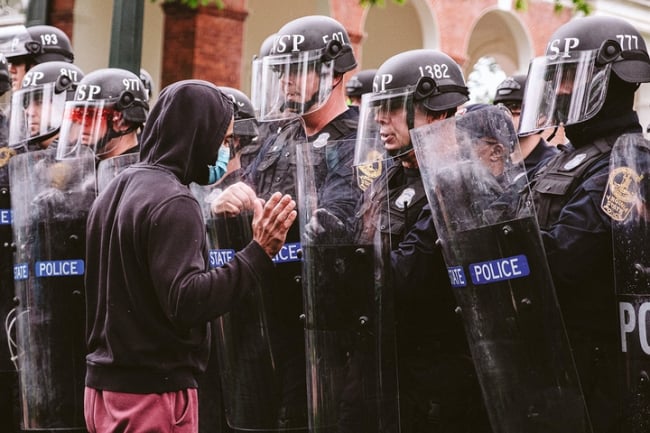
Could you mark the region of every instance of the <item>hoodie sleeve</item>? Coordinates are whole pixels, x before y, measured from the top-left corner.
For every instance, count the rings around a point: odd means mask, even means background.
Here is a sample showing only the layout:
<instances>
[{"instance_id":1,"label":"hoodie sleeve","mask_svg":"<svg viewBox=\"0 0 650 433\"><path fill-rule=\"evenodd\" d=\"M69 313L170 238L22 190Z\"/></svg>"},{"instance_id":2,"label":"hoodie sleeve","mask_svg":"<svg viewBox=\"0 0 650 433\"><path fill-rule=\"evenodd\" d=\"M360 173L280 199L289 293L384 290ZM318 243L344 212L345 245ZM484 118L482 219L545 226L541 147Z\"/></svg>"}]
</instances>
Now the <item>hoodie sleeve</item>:
<instances>
[{"instance_id":1,"label":"hoodie sleeve","mask_svg":"<svg viewBox=\"0 0 650 433\"><path fill-rule=\"evenodd\" d=\"M234 260L220 268L207 270L206 231L198 204L190 197L183 196L174 198L158 207L153 214L148 232L149 242L148 258L150 275L161 306L170 321L180 328L188 328L202 324L229 311L244 294L253 289L263 277L271 271L273 264L260 245L253 241L241 251L236 254Z\"/></svg>"}]
</instances>

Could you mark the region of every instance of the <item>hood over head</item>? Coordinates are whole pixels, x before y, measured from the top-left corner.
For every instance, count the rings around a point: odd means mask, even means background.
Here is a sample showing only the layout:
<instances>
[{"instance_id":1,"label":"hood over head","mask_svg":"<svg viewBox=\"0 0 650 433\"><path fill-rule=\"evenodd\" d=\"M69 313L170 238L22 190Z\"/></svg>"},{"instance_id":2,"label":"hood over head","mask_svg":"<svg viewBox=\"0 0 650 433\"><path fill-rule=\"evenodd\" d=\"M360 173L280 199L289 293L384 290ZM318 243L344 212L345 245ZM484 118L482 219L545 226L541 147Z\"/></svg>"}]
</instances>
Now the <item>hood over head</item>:
<instances>
[{"instance_id":1,"label":"hood over head","mask_svg":"<svg viewBox=\"0 0 650 433\"><path fill-rule=\"evenodd\" d=\"M168 86L162 90L156 103L151 110L142 134L140 159L144 164L162 167L174 173L185 186L192 182L206 184L209 176L209 165L214 165L218 156L218 150L225 136L229 125L233 118L233 105L231 99L226 96L212 83L201 80L182 80Z\"/></svg>"}]
</instances>

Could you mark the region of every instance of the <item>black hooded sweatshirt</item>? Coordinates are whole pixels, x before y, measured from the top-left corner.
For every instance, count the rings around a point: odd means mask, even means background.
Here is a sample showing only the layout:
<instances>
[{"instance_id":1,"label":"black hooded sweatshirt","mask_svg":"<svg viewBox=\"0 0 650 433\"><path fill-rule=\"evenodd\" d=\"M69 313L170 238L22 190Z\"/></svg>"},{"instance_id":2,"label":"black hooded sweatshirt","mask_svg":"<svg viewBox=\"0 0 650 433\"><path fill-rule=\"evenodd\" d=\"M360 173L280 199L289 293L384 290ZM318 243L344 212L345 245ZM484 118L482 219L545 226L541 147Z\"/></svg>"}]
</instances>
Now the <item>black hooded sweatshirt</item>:
<instances>
[{"instance_id":1,"label":"black hooded sweatshirt","mask_svg":"<svg viewBox=\"0 0 650 433\"><path fill-rule=\"evenodd\" d=\"M208 270L206 232L200 207L188 186L191 182L204 183L208 176L208 164L214 162L233 114L231 102L212 84L197 80L187 80L172 84L163 90L147 121L143 134L139 163L128 168L118 175L97 198L90 212L87 228L86 286L87 296L87 341L88 345L86 385L96 389L140 394L170 392L197 387L196 376L205 369L209 353L210 328L209 321L230 310L248 289L272 270L273 264L260 245L253 241L222 268Z\"/></svg>"}]
</instances>

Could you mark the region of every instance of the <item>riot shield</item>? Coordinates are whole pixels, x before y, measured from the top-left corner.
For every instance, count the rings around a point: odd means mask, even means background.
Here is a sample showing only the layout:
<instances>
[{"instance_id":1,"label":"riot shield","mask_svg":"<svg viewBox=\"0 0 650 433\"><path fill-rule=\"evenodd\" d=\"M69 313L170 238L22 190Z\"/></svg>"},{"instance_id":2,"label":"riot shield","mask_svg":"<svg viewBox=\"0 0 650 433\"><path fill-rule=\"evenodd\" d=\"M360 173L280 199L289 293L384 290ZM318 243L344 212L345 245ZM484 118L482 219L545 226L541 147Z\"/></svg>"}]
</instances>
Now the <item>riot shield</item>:
<instances>
[{"instance_id":1,"label":"riot shield","mask_svg":"<svg viewBox=\"0 0 650 433\"><path fill-rule=\"evenodd\" d=\"M509 117L486 117L482 109L412 130L411 134L452 286L463 322L492 429L504 433L527 432L587 432L591 430L585 403L553 285L532 203L519 203L519 193L528 187L524 166L512 164L510 154L519 146Z\"/></svg>"},{"instance_id":2,"label":"riot shield","mask_svg":"<svg viewBox=\"0 0 650 433\"><path fill-rule=\"evenodd\" d=\"M614 145L610 158L610 175L601 205L603 211L611 217L612 225L615 278L619 317L621 342L620 363L621 404L622 414L621 432L632 433L648 432L650 428L650 341L648 337L648 326L650 322L647 316L650 304L650 222L650 144L640 133L621 136Z\"/></svg>"},{"instance_id":3,"label":"riot shield","mask_svg":"<svg viewBox=\"0 0 650 433\"><path fill-rule=\"evenodd\" d=\"M108 159L102 160L97 167L97 188L98 192L103 191L110 181L122 171L129 166L139 162L139 153L128 153L120 155Z\"/></svg>"},{"instance_id":4,"label":"riot shield","mask_svg":"<svg viewBox=\"0 0 650 433\"><path fill-rule=\"evenodd\" d=\"M15 150L8 147L0 147L0 316L6 325L12 323L14 302L13 254L12 214L11 210L8 165L10 160L15 154ZM18 383L16 370L11 361L11 356L8 348L12 341L5 332L0 332L0 419L6 420L6 425L9 431L18 431Z\"/></svg>"},{"instance_id":5,"label":"riot shield","mask_svg":"<svg viewBox=\"0 0 650 433\"><path fill-rule=\"evenodd\" d=\"M352 166L333 172L334 176L323 182L317 173L318 161L323 150L328 161L335 160L355 148L356 140L326 141L317 140L300 146L298 154L298 199L303 257L303 300L304 304L309 426L311 432L398 432L397 383L393 305L384 265L388 252L388 245L382 245L382 238L376 229L371 236L362 236L353 212L362 197L362 188L380 187L372 184L373 175L381 172L382 161L375 160L358 164L356 168L360 176L352 176ZM380 211L371 214L379 218Z\"/></svg>"},{"instance_id":6,"label":"riot shield","mask_svg":"<svg viewBox=\"0 0 650 433\"><path fill-rule=\"evenodd\" d=\"M88 212L95 197L95 160L92 154L83 157L61 161L55 160L53 151L45 150L18 155L11 160L9 170L12 189L13 228L16 247L14 266L15 291L17 300L15 327L16 337L16 355L22 403L22 429L27 430L57 429L84 430L83 401L85 370L85 306L84 293L85 225Z\"/></svg>"},{"instance_id":7,"label":"riot shield","mask_svg":"<svg viewBox=\"0 0 650 433\"><path fill-rule=\"evenodd\" d=\"M301 261L299 255L300 244L296 226L289 231L285 245L273 260L276 264L274 275L267 280L262 281L228 312L215 321L216 347L213 353L217 353L226 420L230 428L237 431L307 431L307 417L303 329L300 317L302 301L300 278ZM252 240L252 212L245 211L238 215L212 214L208 205L223 191L218 187L193 187L193 193L203 205L207 228L210 267L215 268L224 265ZM267 171L274 171L273 179L295 179L295 144L306 139L301 119L282 125L278 138L264 149L264 160L256 165L260 180ZM250 184L260 198L267 199L273 186L263 184ZM296 196L293 192L278 186L276 190Z\"/></svg>"}]
</instances>

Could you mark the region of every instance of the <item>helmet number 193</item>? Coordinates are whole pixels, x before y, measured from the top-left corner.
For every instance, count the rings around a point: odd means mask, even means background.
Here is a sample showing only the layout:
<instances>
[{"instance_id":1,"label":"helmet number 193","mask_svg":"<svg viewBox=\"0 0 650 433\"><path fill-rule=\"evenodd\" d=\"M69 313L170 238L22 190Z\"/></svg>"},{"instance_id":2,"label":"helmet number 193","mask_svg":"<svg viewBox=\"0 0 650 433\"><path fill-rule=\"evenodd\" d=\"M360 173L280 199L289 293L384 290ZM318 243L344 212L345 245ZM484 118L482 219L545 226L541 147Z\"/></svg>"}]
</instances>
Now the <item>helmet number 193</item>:
<instances>
[{"instance_id":1,"label":"helmet number 193","mask_svg":"<svg viewBox=\"0 0 650 433\"><path fill-rule=\"evenodd\" d=\"M41 43L44 46L53 45L57 45L58 43L58 39L56 34L50 33L46 33L48 34L44 34L40 35Z\"/></svg>"},{"instance_id":2,"label":"helmet number 193","mask_svg":"<svg viewBox=\"0 0 650 433\"><path fill-rule=\"evenodd\" d=\"M436 64L434 65L429 65L419 66L419 69L421 76L428 76L434 79L450 78L449 73L448 65L444 64Z\"/></svg>"}]
</instances>

